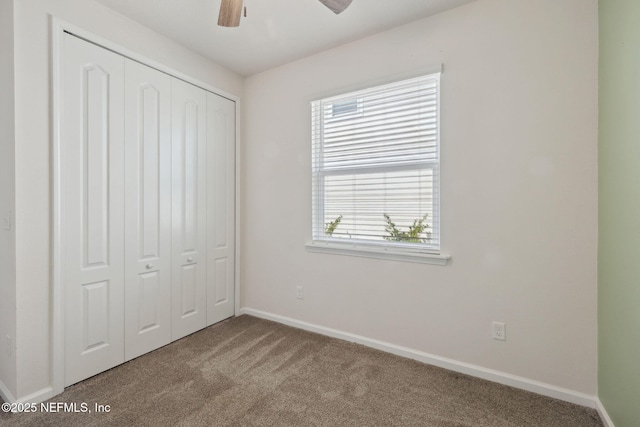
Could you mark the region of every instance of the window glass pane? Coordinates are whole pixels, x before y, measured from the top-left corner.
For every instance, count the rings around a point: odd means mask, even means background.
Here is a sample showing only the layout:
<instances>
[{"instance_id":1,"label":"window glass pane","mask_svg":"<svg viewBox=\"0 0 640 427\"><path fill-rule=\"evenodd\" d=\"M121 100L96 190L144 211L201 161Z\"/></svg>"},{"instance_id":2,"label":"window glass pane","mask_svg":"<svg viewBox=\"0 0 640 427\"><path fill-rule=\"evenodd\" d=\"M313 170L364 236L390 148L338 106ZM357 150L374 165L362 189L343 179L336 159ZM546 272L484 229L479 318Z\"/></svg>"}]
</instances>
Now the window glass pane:
<instances>
[{"instance_id":1,"label":"window glass pane","mask_svg":"<svg viewBox=\"0 0 640 427\"><path fill-rule=\"evenodd\" d=\"M363 174L354 174L327 176L324 184L325 192L324 205L325 233L335 238L383 241L401 241L415 243L431 243L433 220L433 169ZM328 231L326 227L340 217L339 223ZM398 234L391 231L389 221L394 222ZM421 223L425 228L420 228ZM384 217L388 215L389 220Z\"/></svg>"},{"instance_id":2,"label":"window glass pane","mask_svg":"<svg viewBox=\"0 0 640 427\"><path fill-rule=\"evenodd\" d=\"M354 100L342 101L346 104L327 102L322 109L323 131L323 168L327 170L356 165L395 165L437 158L437 108L436 83L432 81L423 81L405 85L397 88L391 88L381 93L362 94L360 98L361 115L346 115L340 120L334 120L336 105L354 105Z\"/></svg>"},{"instance_id":3,"label":"window glass pane","mask_svg":"<svg viewBox=\"0 0 640 427\"><path fill-rule=\"evenodd\" d=\"M358 111L358 101L359 100L355 99L348 100L339 102L334 102L331 106L331 114L333 118L340 115L344 115L350 113L354 113Z\"/></svg>"}]
</instances>

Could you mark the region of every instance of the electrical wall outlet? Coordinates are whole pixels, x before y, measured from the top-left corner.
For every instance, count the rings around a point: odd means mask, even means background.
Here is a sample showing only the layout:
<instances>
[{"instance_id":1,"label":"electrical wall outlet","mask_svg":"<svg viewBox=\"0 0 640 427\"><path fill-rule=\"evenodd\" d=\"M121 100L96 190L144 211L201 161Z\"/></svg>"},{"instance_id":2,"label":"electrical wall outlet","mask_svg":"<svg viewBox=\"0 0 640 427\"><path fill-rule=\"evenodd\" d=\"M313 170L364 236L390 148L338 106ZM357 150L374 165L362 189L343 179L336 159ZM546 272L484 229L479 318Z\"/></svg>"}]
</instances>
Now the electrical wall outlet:
<instances>
[{"instance_id":1,"label":"electrical wall outlet","mask_svg":"<svg viewBox=\"0 0 640 427\"><path fill-rule=\"evenodd\" d=\"M296 289L296 298L302 300L304 299L303 287L301 286L297 286Z\"/></svg>"},{"instance_id":2,"label":"electrical wall outlet","mask_svg":"<svg viewBox=\"0 0 640 427\"><path fill-rule=\"evenodd\" d=\"M506 339L506 327L505 323L501 322L496 322L495 320L492 324L492 335L493 339L505 341Z\"/></svg>"}]
</instances>

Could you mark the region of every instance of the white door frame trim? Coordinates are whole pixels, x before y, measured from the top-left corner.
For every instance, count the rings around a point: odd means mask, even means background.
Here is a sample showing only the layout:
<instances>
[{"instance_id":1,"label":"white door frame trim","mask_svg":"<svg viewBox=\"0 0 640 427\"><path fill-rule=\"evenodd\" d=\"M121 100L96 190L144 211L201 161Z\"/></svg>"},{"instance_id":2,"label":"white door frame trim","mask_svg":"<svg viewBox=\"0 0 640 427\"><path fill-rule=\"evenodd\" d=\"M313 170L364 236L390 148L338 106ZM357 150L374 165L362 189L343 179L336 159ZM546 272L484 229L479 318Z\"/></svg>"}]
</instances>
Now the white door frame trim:
<instances>
[{"instance_id":1,"label":"white door frame trim","mask_svg":"<svg viewBox=\"0 0 640 427\"><path fill-rule=\"evenodd\" d=\"M61 76L60 72L63 34L67 32L133 60L185 81L235 102L235 121L236 132L235 147L235 273L234 284L235 304L234 315L240 315L240 270L239 266L240 240L239 219L240 205L240 143L240 98L223 90L191 77L74 25L51 15L51 122L52 126L51 135L52 146L51 167L52 172L51 177L51 226L52 230L51 241L51 327L50 331L51 343L51 358L50 363L52 396L62 393L64 389L65 368L64 333L64 288L63 283L64 249L62 205L64 206L61 167L61 140L60 136L61 124Z\"/></svg>"}]
</instances>

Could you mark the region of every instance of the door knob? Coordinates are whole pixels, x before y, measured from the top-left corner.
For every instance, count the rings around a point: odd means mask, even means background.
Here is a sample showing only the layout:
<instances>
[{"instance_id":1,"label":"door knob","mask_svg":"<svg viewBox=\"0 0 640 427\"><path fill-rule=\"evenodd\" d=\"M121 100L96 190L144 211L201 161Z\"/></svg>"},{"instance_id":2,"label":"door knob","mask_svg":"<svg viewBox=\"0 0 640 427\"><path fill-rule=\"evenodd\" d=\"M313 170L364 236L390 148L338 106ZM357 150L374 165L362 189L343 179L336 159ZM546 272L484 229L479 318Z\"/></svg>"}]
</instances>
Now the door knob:
<instances>
[{"instance_id":1,"label":"door knob","mask_svg":"<svg viewBox=\"0 0 640 427\"><path fill-rule=\"evenodd\" d=\"M188 257L187 262L193 262L193 257Z\"/></svg>"},{"instance_id":2,"label":"door knob","mask_svg":"<svg viewBox=\"0 0 640 427\"><path fill-rule=\"evenodd\" d=\"M153 264L147 264L146 267L146 269L151 269L153 268Z\"/></svg>"}]
</instances>

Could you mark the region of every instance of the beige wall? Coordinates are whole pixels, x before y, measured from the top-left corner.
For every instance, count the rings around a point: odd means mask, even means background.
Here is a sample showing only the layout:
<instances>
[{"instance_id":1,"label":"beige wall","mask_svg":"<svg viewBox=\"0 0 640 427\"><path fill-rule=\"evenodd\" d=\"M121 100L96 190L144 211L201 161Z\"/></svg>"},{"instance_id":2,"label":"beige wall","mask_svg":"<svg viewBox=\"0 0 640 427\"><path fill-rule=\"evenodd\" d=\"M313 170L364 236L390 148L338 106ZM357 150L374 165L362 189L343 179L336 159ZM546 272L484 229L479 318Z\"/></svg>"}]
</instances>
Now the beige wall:
<instances>
[{"instance_id":1,"label":"beige wall","mask_svg":"<svg viewBox=\"0 0 640 427\"><path fill-rule=\"evenodd\" d=\"M330 50L248 78L245 83L244 130L242 169L241 267L243 306L391 343L591 395L597 392L596 256L597 246L597 0L479 0L463 7ZM420 70L443 62L442 87L442 249L453 256L451 264L443 267L305 252L305 245L311 238L310 100ZM507 322L507 342L491 340L491 320ZM295 286L304 285L304 302L295 298Z\"/></svg>"},{"instance_id":2,"label":"beige wall","mask_svg":"<svg viewBox=\"0 0 640 427\"><path fill-rule=\"evenodd\" d=\"M16 104L16 174L17 326L18 363L17 368L17 398L40 392L50 386L50 348L51 291L50 270L51 203L50 194L51 117L50 56L50 15L66 21L201 81L237 96L242 95L243 80L233 73L197 55L95 2L86 0L30 0L15 2Z\"/></svg>"},{"instance_id":3,"label":"beige wall","mask_svg":"<svg viewBox=\"0 0 640 427\"><path fill-rule=\"evenodd\" d=\"M0 395L8 399L16 395L16 366L15 347L13 343L16 333L15 242L15 229L7 229L5 221L11 221L12 213L15 209L15 200L14 149L15 145L14 110L14 48L13 25L13 0L0 0L0 185ZM12 340L10 352L8 352L6 339L7 335Z\"/></svg>"}]
</instances>

